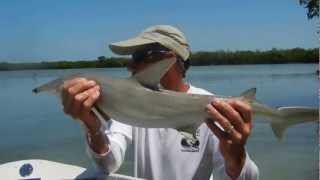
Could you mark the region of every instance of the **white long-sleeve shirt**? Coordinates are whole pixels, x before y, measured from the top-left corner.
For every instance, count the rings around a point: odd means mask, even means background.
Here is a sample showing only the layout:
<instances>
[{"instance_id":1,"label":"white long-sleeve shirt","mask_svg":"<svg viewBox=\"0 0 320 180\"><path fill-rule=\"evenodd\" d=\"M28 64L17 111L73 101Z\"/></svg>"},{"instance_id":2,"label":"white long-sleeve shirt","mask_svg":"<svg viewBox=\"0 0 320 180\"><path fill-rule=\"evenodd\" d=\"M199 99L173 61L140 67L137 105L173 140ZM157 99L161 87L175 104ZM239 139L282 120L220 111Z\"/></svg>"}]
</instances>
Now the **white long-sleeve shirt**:
<instances>
[{"instance_id":1,"label":"white long-sleeve shirt","mask_svg":"<svg viewBox=\"0 0 320 180\"><path fill-rule=\"evenodd\" d=\"M180 143L183 137L177 130L166 128L144 128L132 127L113 120L106 128L105 133L109 143L109 151L104 154L96 154L88 145L88 151L90 155L95 162L99 169L106 173L110 173L116 171L123 162L126 151L128 145L133 143L134 171L134 176L148 179L161 180L202 180L209 179L211 174L217 179L230 179L225 170L224 159L219 150L219 141L204 122L197 130L197 137L200 143L198 147ZM254 180L259 178L258 168L246 152L246 158L244 166L238 179L243 180ZM191 86L187 93L198 94L212 94L202 89Z\"/></svg>"}]
</instances>

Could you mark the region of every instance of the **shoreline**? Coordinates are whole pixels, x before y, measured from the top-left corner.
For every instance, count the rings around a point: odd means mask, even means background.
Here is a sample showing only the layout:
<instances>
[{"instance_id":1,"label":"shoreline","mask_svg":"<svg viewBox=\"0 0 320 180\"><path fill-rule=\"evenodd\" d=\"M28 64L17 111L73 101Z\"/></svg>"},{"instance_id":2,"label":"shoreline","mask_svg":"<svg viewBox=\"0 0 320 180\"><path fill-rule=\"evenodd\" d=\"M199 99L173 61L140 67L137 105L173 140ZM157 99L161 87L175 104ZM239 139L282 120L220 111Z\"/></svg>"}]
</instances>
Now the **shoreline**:
<instances>
[{"instance_id":1,"label":"shoreline","mask_svg":"<svg viewBox=\"0 0 320 180\"><path fill-rule=\"evenodd\" d=\"M190 59L190 66L228 65L246 65L253 64L251 65L266 64L302 64L319 63L319 52L317 48L309 49L296 48L290 49L277 49L273 48L273 49L266 51L220 51L216 51L208 52L202 51L191 54ZM96 59L90 60L85 60L71 61L67 60L59 61L48 61L36 62L18 63L0 62L0 71L22 70L53 69L64 69L87 68L113 68L126 67L130 59L128 58L110 57L100 56Z\"/></svg>"},{"instance_id":2,"label":"shoreline","mask_svg":"<svg viewBox=\"0 0 320 180\"><path fill-rule=\"evenodd\" d=\"M15 69L14 68L8 69L1 69L1 65L0 68L0 72L11 71L20 71L45 70L61 70L80 69L113 69L122 68L126 68L126 66L112 67L80 67L62 68L20 68L22 67ZM292 65L297 64L295 65L304 64L313 64L317 66L318 66L318 62L302 63L297 62L294 62L290 63L269 63L245 64L220 64L202 65L192 65L189 67L195 67L214 66L238 66L263 65L283 65L287 64L288 65ZM315 69L315 74L319 74L319 70Z\"/></svg>"}]
</instances>

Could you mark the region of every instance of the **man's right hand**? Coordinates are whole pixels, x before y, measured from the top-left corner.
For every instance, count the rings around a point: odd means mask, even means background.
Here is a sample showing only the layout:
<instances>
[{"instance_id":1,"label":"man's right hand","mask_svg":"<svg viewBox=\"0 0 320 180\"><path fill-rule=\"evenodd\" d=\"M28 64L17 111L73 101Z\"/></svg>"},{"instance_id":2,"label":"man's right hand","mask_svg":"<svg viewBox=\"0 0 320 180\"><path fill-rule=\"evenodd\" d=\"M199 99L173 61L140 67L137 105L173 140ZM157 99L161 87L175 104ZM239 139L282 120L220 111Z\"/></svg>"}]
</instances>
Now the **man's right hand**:
<instances>
[{"instance_id":1,"label":"man's right hand","mask_svg":"<svg viewBox=\"0 0 320 180\"><path fill-rule=\"evenodd\" d=\"M91 109L99 97L100 95L100 89L99 85L97 85L95 81L84 79L86 78L77 78L70 80L64 82L63 89L62 98L63 100L64 112L72 117L81 121L84 123L88 132L87 136L90 146L96 153L101 154L108 152L109 148L107 144L107 140L104 133L100 131L102 125L95 115L92 113Z\"/></svg>"},{"instance_id":2,"label":"man's right hand","mask_svg":"<svg viewBox=\"0 0 320 180\"><path fill-rule=\"evenodd\" d=\"M100 123L95 115L91 111L91 109L99 97L100 95L100 88L95 81L84 79L86 78L76 78L71 80L65 81L63 87L63 91L62 95L64 110L65 113L71 116L75 119L78 119L83 122L86 126L88 130L93 132L98 130L100 127Z\"/></svg>"}]
</instances>

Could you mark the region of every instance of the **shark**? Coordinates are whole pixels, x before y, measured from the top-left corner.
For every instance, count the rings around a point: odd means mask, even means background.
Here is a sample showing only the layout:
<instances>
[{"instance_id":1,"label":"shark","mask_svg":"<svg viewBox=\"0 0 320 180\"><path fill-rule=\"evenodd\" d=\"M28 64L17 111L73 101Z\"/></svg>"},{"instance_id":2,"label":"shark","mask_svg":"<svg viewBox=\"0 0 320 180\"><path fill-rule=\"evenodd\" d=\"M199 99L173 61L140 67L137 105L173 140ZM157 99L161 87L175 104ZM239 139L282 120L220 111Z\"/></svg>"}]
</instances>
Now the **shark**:
<instances>
[{"instance_id":1,"label":"shark","mask_svg":"<svg viewBox=\"0 0 320 180\"><path fill-rule=\"evenodd\" d=\"M160 80L175 62L175 58L169 58L157 62L130 77L124 78L109 77L97 74L81 74L71 75L56 79L33 89L33 93L48 92L53 93L61 97L63 84L67 80L78 77L84 77L88 79L96 81L101 87L100 97L93 106L92 111L101 119L107 120L111 119L133 126L147 128L172 128L177 130L187 139L195 143L197 140L195 134L196 130L205 120L208 116L205 109L207 104L215 99L224 100L232 98L244 101L250 105L254 113L254 119L265 119L270 122L273 132L277 139L282 140L285 130L289 127L297 124L309 122L316 122L319 118L319 109L311 107L297 106L282 107L274 108L264 104L260 103L256 100L256 88L249 89L237 96L206 95L192 94L167 90L161 87Z\"/></svg>"}]
</instances>

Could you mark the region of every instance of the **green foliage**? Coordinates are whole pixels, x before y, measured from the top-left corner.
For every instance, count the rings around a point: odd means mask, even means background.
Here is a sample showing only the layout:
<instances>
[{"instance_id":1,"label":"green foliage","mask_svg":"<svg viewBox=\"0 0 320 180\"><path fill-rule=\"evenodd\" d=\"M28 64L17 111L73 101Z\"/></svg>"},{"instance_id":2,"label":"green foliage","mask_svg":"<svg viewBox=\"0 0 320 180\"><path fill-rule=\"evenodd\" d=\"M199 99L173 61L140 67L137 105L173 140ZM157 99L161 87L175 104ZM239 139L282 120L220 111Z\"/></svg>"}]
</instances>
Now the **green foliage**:
<instances>
[{"instance_id":1,"label":"green foliage","mask_svg":"<svg viewBox=\"0 0 320 180\"><path fill-rule=\"evenodd\" d=\"M112 68L115 67L122 67L126 66L128 60L126 60L122 58L107 58L103 56L99 56L97 60L87 61L73 61L75 62L69 61L63 61L51 62L47 62L47 67L50 69L58 69L77 68L103 68L108 67Z\"/></svg>"},{"instance_id":2,"label":"green foliage","mask_svg":"<svg viewBox=\"0 0 320 180\"><path fill-rule=\"evenodd\" d=\"M318 49L307 49L297 48L284 50L274 49L267 51L226 51L202 52L197 52L191 55L190 60L192 65L198 66L205 65L240 64L269 64L292 63L318 63ZM34 69L58 69L81 68L103 68L126 67L130 59L122 58L107 58L103 56L99 56L96 60L68 61L43 62L39 63L14 63L0 62L0 70L11 70Z\"/></svg>"},{"instance_id":3,"label":"green foliage","mask_svg":"<svg viewBox=\"0 0 320 180\"><path fill-rule=\"evenodd\" d=\"M316 63L318 60L318 49L307 49L297 48L285 50L280 50L273 48L272 50L266 51L226 51L204 52L198 52L191 55L190 60L192 65L212 65L233 64L272 64L295 63Z\"/></svg>"},{"instance_id":4,"label":"green foliage","mask_svg":"<svg viewBox=\"0 0 320 180\"><path fill-rule=\"evenodd\" d=\"M100 56L96 59L100 62L102 62L107 60L108 59L104 56Z\"/></svg>"},{"instance_id":5,"label":"green foliage","mask_svg":"<svg viewBox=\"0 0 320 180\"><path fill-rule=\"evenodd\" d=\"M311 19L315 17L319 17L319 0L299 0L300 5L304 6L307 10L307 15L308 19Z\"/></svg>"}]
</instances>

